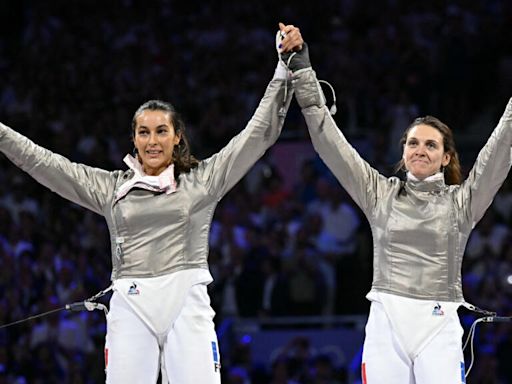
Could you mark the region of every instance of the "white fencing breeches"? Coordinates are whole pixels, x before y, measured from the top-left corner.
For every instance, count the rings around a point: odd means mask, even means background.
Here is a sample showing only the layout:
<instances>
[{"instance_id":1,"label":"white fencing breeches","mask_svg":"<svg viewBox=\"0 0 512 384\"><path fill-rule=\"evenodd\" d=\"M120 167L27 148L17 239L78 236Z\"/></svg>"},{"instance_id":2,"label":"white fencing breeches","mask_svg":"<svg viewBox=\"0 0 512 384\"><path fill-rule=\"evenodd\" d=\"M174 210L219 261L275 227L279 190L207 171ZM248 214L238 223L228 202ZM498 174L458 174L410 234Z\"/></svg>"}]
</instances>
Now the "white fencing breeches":
<instances>
[{"instance_id":1,"label":"white fencing breeches","mask_svg":"<svg viewBox=\"0 0 512 384\"><path fill-rule=\"evenodd\" d=\"M206 284L196 284L191 287L181 307L177 309L176 319L169 319L171 324L166 335L156 335L146 321L126 301L119 292L114 292L110 302L110 311L107 317L107 330L105 352L107 384L145 384L156 383L160 369L164 378L171 384L220 384L220 355L213 321L214 313L210 305Z\"/></svg>"},{"instance_id":2,"label":"white fencing breeches","mask_svg":"<svg viewBox=\"0 0 512 384\"><path fill-rule=\"evenodd\" d=\"M443 326L429 341L414 359L403 349L402 344L392 326L382 304L377 302L372 302L366 329L366 335L364 344L362 364L362 372L363 384L450 384L465 383L465 376L464 361L462 349L462 340L463 330L457 316L452 316L448 318Z\"/></svg>"}]
</instances>

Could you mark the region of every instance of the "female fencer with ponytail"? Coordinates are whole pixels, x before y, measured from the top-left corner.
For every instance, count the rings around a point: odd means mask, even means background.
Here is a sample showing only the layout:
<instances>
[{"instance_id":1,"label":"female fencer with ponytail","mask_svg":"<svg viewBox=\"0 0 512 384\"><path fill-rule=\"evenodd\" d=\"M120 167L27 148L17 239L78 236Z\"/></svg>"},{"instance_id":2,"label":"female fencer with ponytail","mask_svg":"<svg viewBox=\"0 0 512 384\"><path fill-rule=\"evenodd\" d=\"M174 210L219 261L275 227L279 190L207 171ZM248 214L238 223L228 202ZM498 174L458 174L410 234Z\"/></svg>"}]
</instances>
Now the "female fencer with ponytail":
<instances>
[{"instance_id":1,"label":"female fencer with ponytail","mask_svg":"<svg viewBox=\"0 0 512 384\"><path fill-rule=\"evenodd\" d=\"M220 383L220 355L213 322L214 312L211 308L206 286L212 281L207 262L209 229L215 207L220 200L278 138L292 95L285 68L280 61L256 111L244 130L234 137L221 151L200 162L191 155L183 122L171 104L156 100L147 101L134 113L131 132L136 156L127 155L124 160L128 169L111 172L75 163L36 144L0 122L0 149L10 160L40 183L67 199L105 217L111 237L113 295L110 301L105 348L106 383L155 383L161 370L164 382L198 384ZM299 35L285 39L290 51L303 44Z\"/></svg>"},{"instance_id":2,"label":"female fencer with ponytail","mask_svg":"<svg viewBox=\"0 0 512 384\"><path fill-rule=\"evenodd\" d=\"M465 302L462 291L461 264L467 240L476 223L480 220L507 176L511 165L512 125L512 98L497 126L481 151L466 180L462 181L460 166L451 130L438 119L430 116L418 118L404 131L401 143L404 152L399 166L406 172L405 180L395 177L385 177L363 160L337 127L326 106L325 98L310 63L307 44L292 56L283 52L282 58L292 72L295 96L302 110L315 149L342 185L365 214L370 224L374 240L373 283L367 297L371 302L362 357L362 377L365 384L393 383L398 384L465 383L465 369L461 340L463 332L456 310L462 305L475 308Z\"/></svg>"}]
</instances>

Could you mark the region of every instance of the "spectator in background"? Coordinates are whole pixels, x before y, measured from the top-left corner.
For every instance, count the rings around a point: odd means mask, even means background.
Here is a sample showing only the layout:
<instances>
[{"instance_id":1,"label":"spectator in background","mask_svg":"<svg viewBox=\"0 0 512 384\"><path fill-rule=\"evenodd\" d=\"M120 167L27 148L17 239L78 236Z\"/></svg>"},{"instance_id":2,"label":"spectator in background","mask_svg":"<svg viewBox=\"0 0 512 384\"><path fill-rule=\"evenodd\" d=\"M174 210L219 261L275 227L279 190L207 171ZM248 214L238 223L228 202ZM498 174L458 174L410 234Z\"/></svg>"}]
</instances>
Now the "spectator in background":
<instances>
[{"instance_id":1,"label":"spectator in background","mask_svg":"<svg viewBox=\"0 0 512 384\"><path fill-rule=\"evenodd\" d=\"M472 232L467 245L466 255L472 261L479 256L488 256L489 252L496 257L501 252L504 243L510 233L510 229L503 223L497 220L497 216L492 208L487 210L480 222L478 227Z\"/></svg>"},{"instance_id":2,"label":"spectator in background","mask_svg":"<svg viewBox=\"0 0 512 384\"><path fill-rule=\"evenodd\" d=\"M315 161L311 159L306 159L301 165L299 179L294 189L295 198L302 204L307 206L308 205L317 198L317 190L318 186L317 182L318 178L318 172L316 168Z\"/></svg>"},{"instance_id":3,"label":"spectator in background","mask_svg":"<svg viewBox=\"0 0 512 384\"><path fill-rule=\"evenodd\" d=\"M334 367L330 357L327 355L319 355L314 358L312 370L312 384L339 384L343 383L339 380L335 367Z\"/></svg>"}]
</instances>

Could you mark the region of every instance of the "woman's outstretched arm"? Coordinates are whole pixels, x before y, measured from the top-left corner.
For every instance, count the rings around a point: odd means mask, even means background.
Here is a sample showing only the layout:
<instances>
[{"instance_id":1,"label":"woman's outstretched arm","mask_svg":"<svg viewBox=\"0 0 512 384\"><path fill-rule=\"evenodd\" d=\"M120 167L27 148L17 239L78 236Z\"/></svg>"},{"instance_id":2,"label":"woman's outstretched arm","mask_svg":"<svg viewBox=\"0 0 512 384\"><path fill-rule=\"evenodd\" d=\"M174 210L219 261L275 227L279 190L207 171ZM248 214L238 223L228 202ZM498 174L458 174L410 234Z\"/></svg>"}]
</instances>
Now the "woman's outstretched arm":
<instances>
[{"instance_id":1,"label":"woman's outstretched arm","mask_svg":"<svg viewBox=\"0 0 512 384\"><path fill-rule=\"evenodd\" d=\"M109 172L104 170L75 163L60 155L39 146L29 139L0 122L0 151L13 163L31 176L37 181L62 197L102 215L104 208L112 197L116 179L121 172Z\"/></svg>"}]
</instances>

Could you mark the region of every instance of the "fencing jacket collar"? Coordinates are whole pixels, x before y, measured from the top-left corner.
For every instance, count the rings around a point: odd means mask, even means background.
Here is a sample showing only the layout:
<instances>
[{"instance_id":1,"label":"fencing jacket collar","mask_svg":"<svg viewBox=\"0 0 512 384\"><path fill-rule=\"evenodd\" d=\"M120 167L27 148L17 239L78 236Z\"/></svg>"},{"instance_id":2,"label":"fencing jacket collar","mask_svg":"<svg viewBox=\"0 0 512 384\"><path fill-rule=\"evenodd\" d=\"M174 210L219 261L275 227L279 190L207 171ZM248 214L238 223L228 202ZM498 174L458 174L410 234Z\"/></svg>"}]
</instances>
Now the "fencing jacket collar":
<instances>
[{"instance_id":1,"label":"fencing jacket collar","mask_svg":"<svg viewBox=\"0 0 512 384\"><path fill-rule=\"evenodd\" d=\"M130 179L119 188L116 194L115 201L117 201L124 197L132 188L140 188L157 192L165 192L167 195L176 191L176 182L174 176L174 164L172 164L159 175L155 176L146 175L140 163L132 156L128 154L123 160L134 173L134 177Z\"/></svg>"},{"instance_id":2,"label":"fencing jacket collar","mask_svg":"<svg viewBox=\"0 0 512 384\"><path fill-rule=\"evenodd\" d=\"M444 178L444 173L439 172L426 178L422 180L417 178L408 171L406 186L412 190L423 192L438 193L446 188L447 188Z\"/></svg>"}]
</instances>

